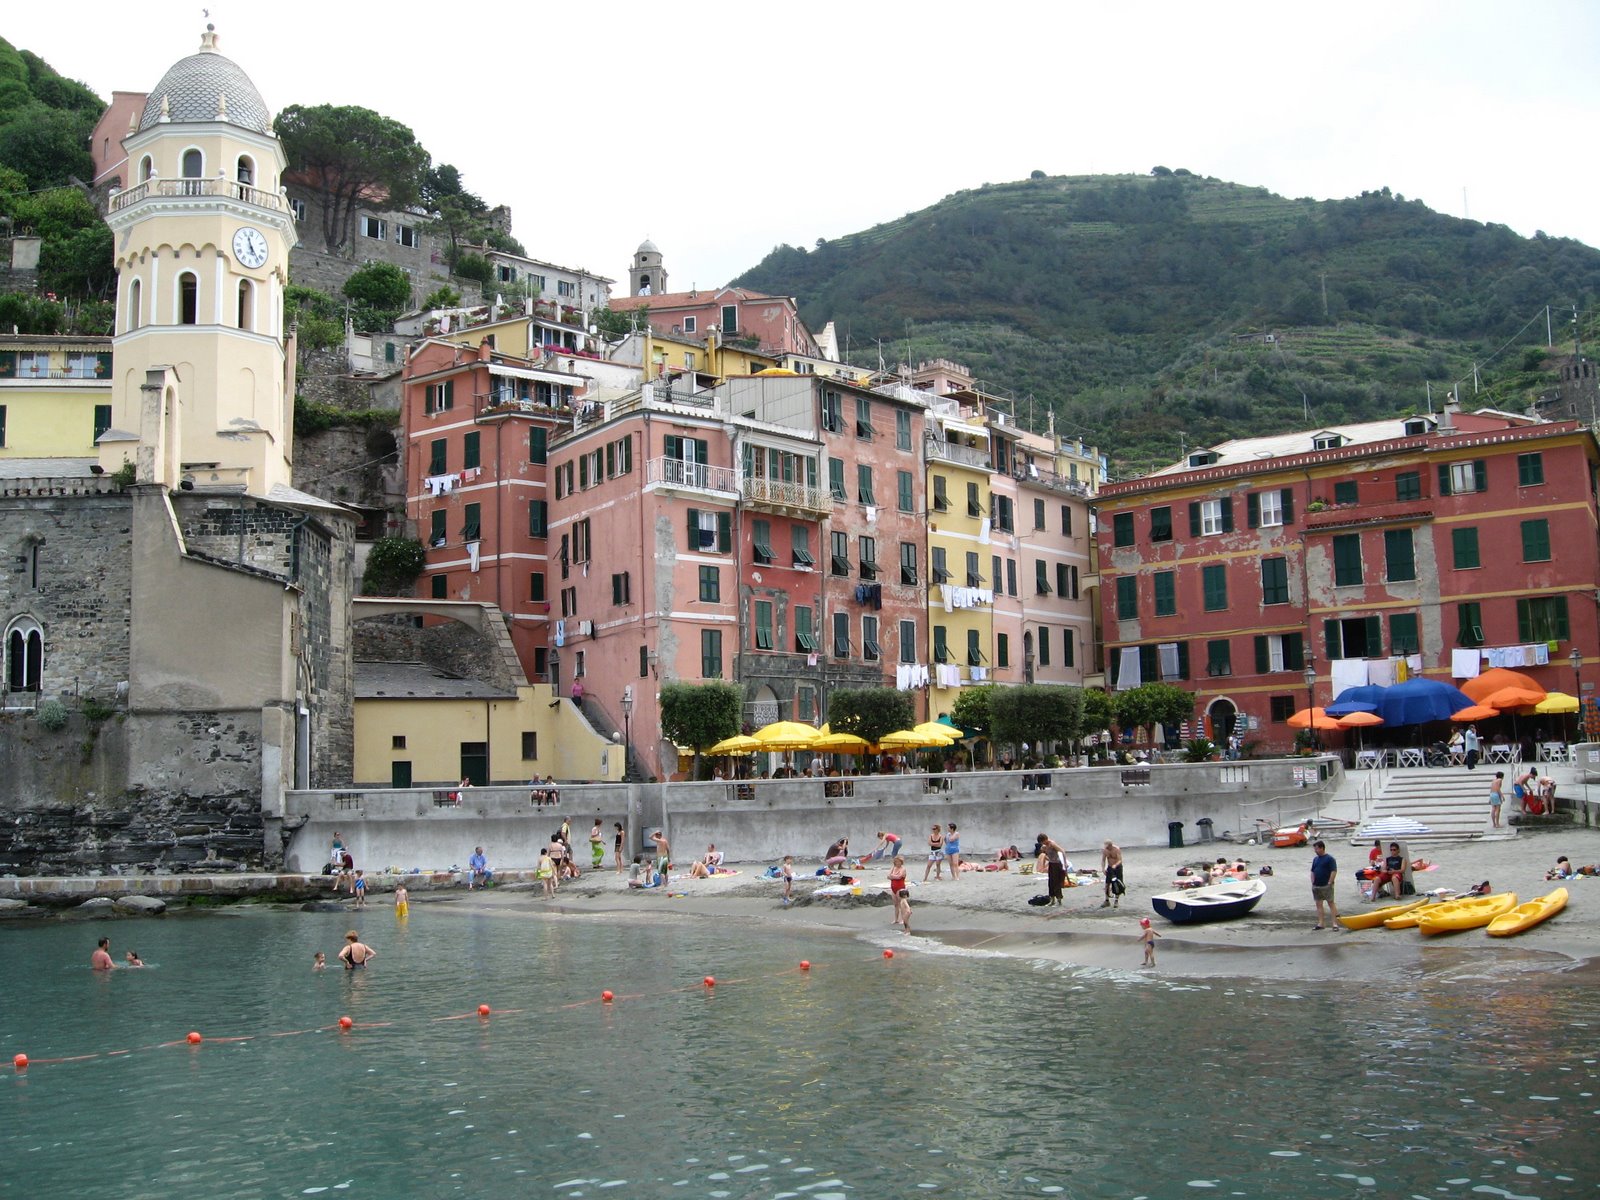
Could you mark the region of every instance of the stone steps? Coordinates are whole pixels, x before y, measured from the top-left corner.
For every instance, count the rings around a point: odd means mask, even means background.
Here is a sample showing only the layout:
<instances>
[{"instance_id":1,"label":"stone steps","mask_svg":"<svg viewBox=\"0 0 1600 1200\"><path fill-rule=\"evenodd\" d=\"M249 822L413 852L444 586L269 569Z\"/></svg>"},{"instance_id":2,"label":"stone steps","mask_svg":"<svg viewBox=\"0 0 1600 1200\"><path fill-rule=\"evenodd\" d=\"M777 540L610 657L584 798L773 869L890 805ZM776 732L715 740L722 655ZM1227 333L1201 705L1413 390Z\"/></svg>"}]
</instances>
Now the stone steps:
<instances>
[{"instance_id":1,"label":"stone steps","mask_svg":"<svg viewBox=\"0 0 1600 1200\"><path fill-rule=\"evenodd\" d=\"M1391 771L1383 789L1369 810L1364 821L1375 821L1387 818L1406 818L1420 822L1434 832L1427 835L1407 837L1406 841L1411 844L1507 838L1516 836L1515 829L1504 826L1497 830L1492 828L1487 796L1493 773L1482 770L1469 771L1464 768L1408 768Z\"/></svg>"}]
</instances>

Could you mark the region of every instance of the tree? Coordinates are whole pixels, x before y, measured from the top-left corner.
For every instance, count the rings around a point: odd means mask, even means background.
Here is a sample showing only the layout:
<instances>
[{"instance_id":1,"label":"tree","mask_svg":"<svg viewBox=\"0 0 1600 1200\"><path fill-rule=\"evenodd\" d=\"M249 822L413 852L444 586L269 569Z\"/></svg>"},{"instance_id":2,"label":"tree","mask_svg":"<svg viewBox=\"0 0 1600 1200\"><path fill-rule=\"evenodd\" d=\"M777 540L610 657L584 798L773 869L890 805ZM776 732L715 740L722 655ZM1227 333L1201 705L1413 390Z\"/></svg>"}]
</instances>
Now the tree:
<instances>
[{"instance_id":1,"label":"tree","mask_svg":"<svg viewBox=\"0 0 1600 1200\"><path fill-rule=\"evenodd\" d=\"M424 311L437 309L452 308L460 306L462 299L461 291L445 285L436 289L425 298L421 306Z\"/></svg>"},{"instance_id":2,"label":"tree","mask_svg":"<svg viewBox=\"0 0 1600 1200\"><path fill-rule=\"evenodd\" d=\"M994 742L1018 748L1025 744L1036 750L1048 743L1066 743L1078 736L1082 706L1081 689L1044 685L1024 685L994 689L990 699Z\"/></svg>"},{"instance_id":3,"label":"tree","mask_svg":"<svg viewBox=\"0 0 1600 1200\"><path fill-rule=\"evenodd\" d=\"M273 122L292 172L305 176L322 197L324 239L329 250L341 250L349 240L351 222L356 204L380 202L391 208L403 208L418 199L431 158L407 126L360 106L287 106Z\"/></svg>"},{"instance_id":4,"label":"tree","mask_svg":"<svg viewBox=\"0 0 1600 1200\"><path fill-rule=\"evenodd\" d=\"M950 714L951 719L969 736L986 738L990 736L992 725L991 699L996 687L993 683L961 688Z\"/></svg>"},{"instance_id":5,"label":"tree","mask_svg":"<svg viewBox=\"0 0 1600 1200\"><path fill-rule=\"evenodd\" d=\"M362 594L369 596L399 596L410 595L415 581L425 567L426 551L420 542L414 539L395 537L385 537L377 540L370 550L362 579Z\"/></svg>"},{"instance_id":6,"label":"tree","mask_svg":"<svg viewBox=\"0 0 1600 1200\"><path fill-rule=\"evenodd\" d=\"M739 732L743 700L742 689L731 683L713 681L699 684L676 682L663 684L660 689L661 732L676 745L693 747L696 753L695 776L699 776L699 758L702 751L720 741Z\"/></svg>"},{"instance_id":7,"label":"tree","mask_svg":"<svg viewBox=\"0 0 1600 1200\"><path fill-rule=\"evenodd\" d=\"M1086 737L1109 730L1113 720L1111 697L1106 692L1096 689L1085 689L1082 694L1082 707L1079 724L1079 737Z\"/></svg>"},{"instance_id":8,"label":"tree","mask_svg":"<svg viewBox=\"0 0 1600 1200\"><path fill-rule=\"evenodd\" d=\"M626 311L614 310L607 306L590 311L590 320L602 336L610 338L619 338L627 336L637 328L648 327L648 306Z\"/></svg>"},{"instance_id":9,"label":"tree","mask_svg":"<svg viewBox=\"0 0 1600 1200\"><path fill-rule=\"evenodd\" d=\"M1192 717L1194 709L1194 695L1183 689L1166 683L1152 683L1115 694L1112 703L1112 708L1117 724L1126 729L1151 726L1158 723L1169 729L1175 729L1179 723Z\"/></svg>"},{"instance_id":10,"label":"tree","mask_svg":"<svg viewBox=\"0 0 1600 1200\"><path fill-rule=\"evenodd\" d=\"M397 316L411 305L412 285L410 276L400 267L385 262L372 262L362 267L346 280L342 290L357 305L356 322L363 328L389 328Z\"/></svg>"},{"instance_id":11,"label":"tree","mask_svg":"<svg viewBox=\"0 0 1600 1200\"><path fill-rule=\"evenodd\" d=\"M908 729L914 722L914 709L908 693L885 687L853 689L836 689L830 693L828 704L829 727L832 732L854 734L873 744L888 733Z\"/></svg>"}]
</instances>

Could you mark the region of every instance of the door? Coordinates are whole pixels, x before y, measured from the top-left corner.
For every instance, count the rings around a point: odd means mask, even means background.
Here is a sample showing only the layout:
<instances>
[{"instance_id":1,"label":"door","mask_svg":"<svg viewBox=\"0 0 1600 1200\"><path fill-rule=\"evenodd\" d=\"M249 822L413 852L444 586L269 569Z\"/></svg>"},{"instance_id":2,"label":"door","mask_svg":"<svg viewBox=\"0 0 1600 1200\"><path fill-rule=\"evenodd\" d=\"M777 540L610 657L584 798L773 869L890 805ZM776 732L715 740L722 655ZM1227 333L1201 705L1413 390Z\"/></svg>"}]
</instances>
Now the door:
<instances>
[{"instance_id":1,"label":"door","mask_svg":"<svg viewBox=\"0 0 1600 1200\"><path fill-rule=\"evenodd\" d=\"M479 742L462 742L460 748L461 778L470 782L471 786L485 786L488 781L488 744Z\"/></svg>"},{"instance_id":2,"label":"door","mask_svg":"<svg viewBox=\"0 0 1600 1200\"><path fill-rule=\"evenodd\" d=\"M391 764L391 787L398 789L412 788L412 763L408 761L396 761Z\"/></svg>"}]
</instances>

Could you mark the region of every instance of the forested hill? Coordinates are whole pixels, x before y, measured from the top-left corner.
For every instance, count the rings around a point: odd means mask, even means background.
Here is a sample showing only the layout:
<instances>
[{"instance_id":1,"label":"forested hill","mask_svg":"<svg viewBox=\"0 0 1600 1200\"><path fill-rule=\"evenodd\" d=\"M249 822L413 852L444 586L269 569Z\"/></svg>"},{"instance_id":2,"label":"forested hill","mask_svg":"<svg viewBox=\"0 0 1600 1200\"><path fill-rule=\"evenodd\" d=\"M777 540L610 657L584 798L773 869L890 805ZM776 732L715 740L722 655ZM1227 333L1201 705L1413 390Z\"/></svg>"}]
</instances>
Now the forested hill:
<instances>
[{"instance_id":1,"label":"forested hill","mask_svg":"<svg viewBox=\"0 0 1600 1200\"><path fill-rule=\"evenodd\" d=\"M1423 409L1429 383L1436 403L1457 379L1467 379L1464 401L1520 408L1549 381L1543 308L1552 304L1557 353L1570 352L1573 305L1585 316L1600 292L1600 252L1580 243L1449 217L1384 190L1337 201L1289 200L1265 191L1158 167L1149 177L1042 177L957 193L920 212L807 250L782 245L733 283L797 298L814 328L832 319L854 362L887 364L944 355L970 365L989 390L1011 394L1024 420L1032 397L1036 427L1053 406L1062 433L1084 433L1129 469L1177 458L1180 430L1189 444L1304 425L1334 423ZM1474 363L1480 364L1478 395L1470 395Z\"/></svg>"}]
</instances>

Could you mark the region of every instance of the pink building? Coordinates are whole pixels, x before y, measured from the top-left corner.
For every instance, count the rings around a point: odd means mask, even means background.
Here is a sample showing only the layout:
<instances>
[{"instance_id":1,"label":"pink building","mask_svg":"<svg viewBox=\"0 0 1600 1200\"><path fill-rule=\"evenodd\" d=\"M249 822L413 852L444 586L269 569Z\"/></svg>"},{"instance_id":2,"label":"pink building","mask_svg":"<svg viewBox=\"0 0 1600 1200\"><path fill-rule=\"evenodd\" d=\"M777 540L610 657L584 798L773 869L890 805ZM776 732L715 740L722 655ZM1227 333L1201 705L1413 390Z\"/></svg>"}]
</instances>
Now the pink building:
<instances>
[{"instance_id":1,"label":"pink building","mask_svg":"<svg viewBox=\"0 0 1600 1200\"><path fill-rule=\"evenodd\" d=\"M701 338L715 330L724 342L734 345L747 345L764 353L777 355L788 353L814 356L820 353L817 343L801 319L793 298L761 294L743 288L725 287L720 289L613 298L611 308L625 312L647 308L649 326L661 333Z\"/></svg>"}]
</instances>

